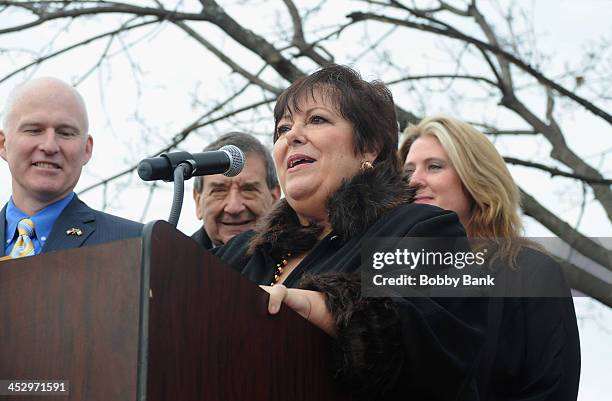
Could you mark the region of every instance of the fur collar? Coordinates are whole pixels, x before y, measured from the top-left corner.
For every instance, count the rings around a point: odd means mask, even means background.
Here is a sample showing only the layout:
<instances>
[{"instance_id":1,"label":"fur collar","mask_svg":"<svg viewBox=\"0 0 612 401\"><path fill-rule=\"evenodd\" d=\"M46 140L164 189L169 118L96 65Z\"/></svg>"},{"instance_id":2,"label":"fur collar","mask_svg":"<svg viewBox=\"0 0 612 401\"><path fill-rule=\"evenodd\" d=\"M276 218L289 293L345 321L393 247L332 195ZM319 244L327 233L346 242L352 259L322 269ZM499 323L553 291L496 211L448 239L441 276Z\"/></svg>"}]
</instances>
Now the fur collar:
<instances>
[{"instance_id":1,"label":"fur collar","mask_svg":"<svg viewBox=\"0 0 612 401\"><path fill-rule=\"evenodd\" d=\"M382 163L374 168L358 174L349 180L345 180L336 193L331 196L326 205L333 232L345 241L364 232L386 212L403 203L408 203L413 201L415 190L409 187L406 176L396 174L386 163ZM260 223L256 229L256 233L251 240L249 246L249 253L252 254L257 248L264 247L275 257L290 252L297 254L309 251L317 242L323 227L315 222L307 227L300 224L297 215L284 197L277 203L269 214Z\"/></svg>"}]
</instances>

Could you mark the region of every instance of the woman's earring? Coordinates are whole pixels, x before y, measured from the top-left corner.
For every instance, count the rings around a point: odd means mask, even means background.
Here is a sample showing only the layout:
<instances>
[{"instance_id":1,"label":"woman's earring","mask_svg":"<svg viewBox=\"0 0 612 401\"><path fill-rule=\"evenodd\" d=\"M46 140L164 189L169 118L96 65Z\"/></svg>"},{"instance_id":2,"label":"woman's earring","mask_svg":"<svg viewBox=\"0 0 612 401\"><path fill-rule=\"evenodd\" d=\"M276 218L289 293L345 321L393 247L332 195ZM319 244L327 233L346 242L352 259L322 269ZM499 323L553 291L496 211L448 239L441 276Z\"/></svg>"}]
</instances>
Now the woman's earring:
<instances>
[{"instance_id":1,"label":"woman's earring","mask_svg":"<svg viewBox=\"0 0 612 401\"><path fill-rule=\"evenodd\" d=\"M369 161L366 160L361 163L361 171L364 172L373 169L373 164Z\"/></svg>"}]
</instances>

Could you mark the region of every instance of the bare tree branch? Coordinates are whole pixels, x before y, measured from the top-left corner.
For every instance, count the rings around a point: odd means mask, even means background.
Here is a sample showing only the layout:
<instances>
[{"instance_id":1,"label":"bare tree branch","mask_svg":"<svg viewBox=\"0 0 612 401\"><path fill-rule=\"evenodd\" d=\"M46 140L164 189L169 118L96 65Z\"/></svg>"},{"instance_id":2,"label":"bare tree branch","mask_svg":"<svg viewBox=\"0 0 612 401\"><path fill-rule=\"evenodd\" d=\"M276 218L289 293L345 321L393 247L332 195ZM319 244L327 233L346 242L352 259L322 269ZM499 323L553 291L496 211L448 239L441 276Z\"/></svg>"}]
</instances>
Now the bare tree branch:
<instances>
[{"instance_id":1,"label":"bare tree branch","mask_svg":"<svg viewBox=\"0 0 612 401\"><path fill-rule=\"evenodd\" d=\"M612 285L595 276L564 260L558 260L561 266L564 275L570 287L590 296L596 299L609 307L612 307Z\"/></svg>"},{"instance_id":2,"label":"bare tree branch","mask_svg":"<svg viewBox=\"0 0 612 401\"><path fill-rule=\"evenodd\" d=\"M446 3L445 1L439 0L442 9L449 11L457 15L466 17L469 16L469 9L465 11L450 5L451 4Z\"/></svg>"},{"instance_id":3,"label":"bare tree branch","mask_svg":"<svg viewBox=\"0 0 612 401\"><path fill-rule=\"evenodd\" d=\"M1 83L9 79L15 75L43 62L58 56L69 51L109 36L114 36L119 33L128 31L137 28L159 22L159 19L153 19L132 25L122 26L112 31L106 32L76 43L72 45L39 58L11 72L0 79L0 83Z\"/></svg>"},{"instance_id":4,"label":"bare tree branch","mask_svg":"<svg viewBox=\"0 0 612 401\"><path fill-rule=\"evenodd\" d=\"M597 184L612 185L612 179L598 178L594 178L586 176L580 174L570 173L551 167L539 163L526 161L511 157L503 157L506 162L511 164L534 168L550 173L551 177L559 176L577 179L584 182L592 184Z\"/></svg>"},{"instance_id":5,"label":"bare tree branch","mask_svg":"<svg viewBox=\"0 0 612 401\"><path fill-rule=\"evenodd\" d=\"M302 19L299 14L299 12L292 0L283 0L288 10L292 20L294 32L292 41L293 45L300 50L300 55L304 55L308 57L316 63L320 65L325 65L331 61L322 56L315 51L314 45L308 44L305 38L302 23Z\"/></svg>"},{"instance_id":6,"label":"bare tree branch","mask_svg":"<svg viewBox=\"0 0 612 401\"><path fill-rule=\"evenodd\" d=\"M386 82L386 85L393 85L404 82L409 81L421 80L434 79L461 79L477 81L484 82L492 86L496 87L500 86L497 83L485 77L471 75L453 74L429 74L427 75L410 75Z\"/></svg>"},{"instance_id":7,"label":"bare tree branch","mask_svg":"<svg viewBox=\"0 0 612 401\"><path fill-rule=\"evenodd\" d=\"M473 44L479 48L504 57L518 67L532 76L542 84L548 86L571 99L575 101L594 114L602 118L612 125L612 116L585 99L579 96L548 78L534 68L524 62L513 55L497 47L467 35L455 30L452 31L414 22L371 13L354 12L346 16L356 22L367 20L371 20L404 26L461 40Z\"/></svg>"},{"instance_id":8,"label":"bare tree branch","mask_svg":"<svg viewBox=\"0 0 612 401\"><path fill-rule=\"evenodd\" d=\"M162 153L172 150L187 138L189 134L198 129L214 123L228 118L232 116L275 101L275 98L270 98L254 103L233 111L227 113L215 118L202 123L198 122L202 119L201 117L173 137L174 138L171 143L148 157L155 157ZM124 176L131 173L137 169L138 164L135 164L114 175L82 189L79 193L81 195L94 189L103 186Z\"/></svg>"},{"instance_id":9,"label":"bare tree branch","mask_svg":"<svg viewBox=\"0 0 612 401\"><path fill-rule=\"evenodd\" d=\"M104 60L107 56L113 42L114 36L111 36L109 39L107 44L104 49L102 53L94 65L87 71L75 82L73 84L76 88L82 82L91 74L97 69L98 69Z\"/></svg>"},{"instance_id":10,"label":"bare tree branch","mask_svg":"<svg viewBox=\"0 0 612 401\"><path fill-rule=\"evenodd\" d=\"M380 44L386 39L394 32L396 31L397 27L392 27L392 28L382 35L375 41L367 47L360 53L356 56L352 58L352 63L356 62L367 54L379 47Z\"/></svg>"},{"instance_id":11,"label":"bare tree branch","mask_svg":"<svg viewBox=\"0 0 612 401\"><path fill-rule=\"evenodd\" d=\"M484 33L491 45L497 48L502 49L493 30L475 5L473 5L468 8L468 13L473 16ZM513 92L514 88L509 62L503 56L498 54L498 61L500 65L502 82L505 89Z\"/></svg>"},{"instance_id":12,"label":"bare tree branch","mask_svg":"<svg viewBox=\"0 0 612 401\"><path fill-rule=\"evenodd\" d=\"M558 126L553 120L550 125L543 122L521 102L518 99L513 93L507 93L502 100L502 104L514 111L548 139L552 146L551 156L574 170L577 174L598 179L604 178L597 170L587 164L568 148L563 135ZM591 184L596 198L600 201L610 220L612 220L612 193L609 186L598 184Z\"/></svg>"},{"instance_id":13,"label":"bare tree branch","mask_svg":"<svg viewBox=\"0 0 612 401\"><path fill-rule=\"evenodd\" d=\"M179 21L173 23L183 30L206 48L234 71L244 77L252 83L278 96L282 91L281 89L269 84L260 78L252 74L243 68L209 42L202 36L183 22Z\"/></svg>"},{"instance_id":14,"label":"bare tree branch","mask_svg":"<svg viewBox=\"0 0 612 401\"><path fill-rule=\"evenodd\" d=\"M518 136L523 135L527 135L531 136L539 134L537 133L539 132L532 130L511 130L507 129L509 130L498 130L484 131L485 134L493 136L506 135Z\"/></svg>"},{"instance_id":15,"label":"bare tree branch","mask_svg":"<svg viewBox=\"0 0 612 401\"><path fill-rule=\"evenodd\" d=\"M606 249L575 230L568 224L546 209L530 195L521 189L522 206L525 214L535 219L541 223L552 232L579 252L595 261L599 264L612 271L612 251Z\"/></svg>"},{"instance_id":16,"label":"bare tree branch","mask_svg":"<svg viewBox=\"0 0 612 401\"><path fill-rule=\"evenodd\" d=\"M515 94L509 64L511 62L516 65L520 63L519 67L527 65L513 55L501 50L497 38L492 29L473 3L467 11L475 18L490 43L486 43L470 37L445 24L447 28L446 35L474 44L482 51L493 72L497 75L495 68L485 54L484 50L496 49L500 52L493 52L497 57L501 70L501 77L498 76L499 86L503 93L502 104L513 110L543 134L553 146L552 157L565 164L581 176L594 178L598 180L603 179L596 170L583 161L569 149L564 139L561 129L553 117L552 112L554 105L552 92L553 86L546 86L549 101L547 110L548 124L542 122L520 102ZM596 198L600 201L610 220L612 220L612 193L608 187L593 183L593 188ZM438 20L415 9L405 8L409 13L439 24ZM533 76L541 82L539 78L531 72L527 71ZM439 29L435 27L427 26L432 29Z\"/></svg>"},{"instance_id":17,"label":"bare tree branch","mask_svg":"<svg viewBox=\"0 0 612 401\"><path fill-rule=\"evenodd\" d=\"M207 17L201 14L174 12L162 9L149 7L142 7L121 3L106 3L112 5L106 5L95 7L87 7L71 9L63 9L59 11L49 12L44 12L44 2L31 2L29 3L40 7L32 7L30 11L35 10L39 17L37 20L8 28L0 29L0 35L2 34L21 31L41 25L44 23L57 19L71 18L112 13L132 14L142 16L155 16L161 19L166 19L171 21L178 20L189 20L208 21ZM0 6L10 6L23 7L22 3L15 1L10 1L0 0ZM72 4L77 2L69 2Z\"/></svg>"},{"instance_id":18,"label":"bare tree branch","mask_svg":"<svg viewBox=\"0 0 612 401\"><path fill-rule=\"evenodd\" d=\"M274 68L282 77L291 82L305 74L287 59L271 44L262 37L251 31L243 27L226 13L214 0L201 0L204 7L204 14L206 14L208 20L218 26L231 37L239 43L259 56Z\"/></svg>"}]
</instances>

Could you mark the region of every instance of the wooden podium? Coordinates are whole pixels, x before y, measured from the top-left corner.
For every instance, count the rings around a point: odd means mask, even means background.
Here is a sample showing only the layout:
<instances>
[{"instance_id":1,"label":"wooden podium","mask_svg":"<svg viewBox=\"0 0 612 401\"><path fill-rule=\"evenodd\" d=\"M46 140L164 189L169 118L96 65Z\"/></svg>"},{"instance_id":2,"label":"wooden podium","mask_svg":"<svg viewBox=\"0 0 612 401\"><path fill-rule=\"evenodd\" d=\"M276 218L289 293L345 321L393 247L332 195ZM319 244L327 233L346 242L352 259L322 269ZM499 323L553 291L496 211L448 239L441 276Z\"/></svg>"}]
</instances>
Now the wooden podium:
<instances>
[{"instance_id":1,"label":"wooden podium","mask_svg":"<svg viewBox=\"0 0 612 401\"><path fill-rule=\"evenodd\" d=\"M316 400L348 400L349 396L339 391L332 379L331 338L287 308L272 317L267 312L268 294L165 222L154 222L145 226L143 237L8 261L0 262L0 380L68 380L69 395L0 395L0 399L29 400L145 401Z\"/></svg>"}]
</instances>

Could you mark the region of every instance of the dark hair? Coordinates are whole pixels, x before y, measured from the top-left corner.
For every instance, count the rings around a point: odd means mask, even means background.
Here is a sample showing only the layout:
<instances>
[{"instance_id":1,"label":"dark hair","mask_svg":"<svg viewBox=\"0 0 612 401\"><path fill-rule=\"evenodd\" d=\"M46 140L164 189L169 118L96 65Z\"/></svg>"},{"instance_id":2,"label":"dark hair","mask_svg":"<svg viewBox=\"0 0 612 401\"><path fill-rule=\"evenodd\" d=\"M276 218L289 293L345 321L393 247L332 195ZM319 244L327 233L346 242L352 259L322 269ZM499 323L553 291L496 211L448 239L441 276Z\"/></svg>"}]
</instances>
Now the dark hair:
<instances>
[{"instance_id":1,"label":"dark hair","mask_svg":"<svg viewBox=\"0 0 612 401\"><path fill-rule=\"evenodd\" d=\"M278 139L277 127L279 122L287 113L291 114L295 111L300 111L300 103L306 95L315 98L315 92L322 91L334 101L340 115L351 123L354 131L355 141L355 154L364 153L368 151L377 151L378 155L373 164L382 163L389 164L394 170L399 172L401 167L397 155L397 151L399 132L394 103L391 92L382 82L377 80L370 82L363 80L358 72L346 66L330 64L310 75L299 78L278 97L274 110L275 127L274 142Z\"/></svg>"},{"instance_id":2,"label":"dark hair","mask_svg":"<svg viewBox=\"0 0 612 401\"><path fill-rule=\"evenodd\" d=\"M241 149L248 158L249 154L259 155L264 161L266 172L266 184L271 191L279 185L273 160L269 150L257 139L253 136L245 133L237 132L232 132L222 136L205 147L202 151L210 151L217 150L226 145L234 145ZM195 178L194 189L196 192L201 193L203 189L203 177L201 176Z\"/></svg>"}]
</instances>

